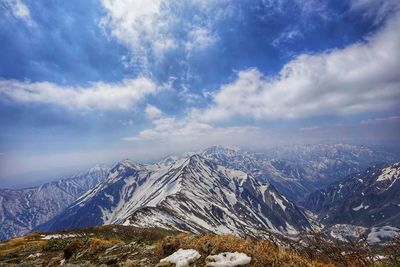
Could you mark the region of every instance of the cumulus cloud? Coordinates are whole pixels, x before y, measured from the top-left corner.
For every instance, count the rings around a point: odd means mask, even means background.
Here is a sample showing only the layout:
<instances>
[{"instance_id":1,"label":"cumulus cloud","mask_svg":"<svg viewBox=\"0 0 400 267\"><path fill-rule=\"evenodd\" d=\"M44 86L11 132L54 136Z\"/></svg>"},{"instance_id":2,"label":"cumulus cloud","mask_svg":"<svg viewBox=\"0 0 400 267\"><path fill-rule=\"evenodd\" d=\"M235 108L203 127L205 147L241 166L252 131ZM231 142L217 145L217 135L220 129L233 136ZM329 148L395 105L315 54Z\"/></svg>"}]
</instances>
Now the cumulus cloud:
<instances>
[{"instance_id":1,"label":"cumulus cloud","mask_svg":"<svg viewBox=\"0 0 400 267\"><path fill-rule=\"evenodd\" d=\"M27 25L31 27L35 26L36 24L32 18L31 17L29 9L23 2L22 0L6 0L5 3L6 7L8 7L11 13L17 18L22 20Z\"/></svg>"},{"instance_id":2,"label":"cumulus cloud","mask_svg":"<svg viewBox=\"0 0 400 267\"><path fill-rule=\"evenodd\" d=\"M400 25L400 16L396 15L377 33L365 41L351 45L343 49L337 49L319 54L311 55L303 54L286 64L276 77L265 77L258 69L249 69L238 72L238 78L231 83L222 86L213 96L213 102L209 109L200 113L204 121L224 120L236 116L250 117L261 119L297 118L325 115L340 115L382 110L399 106L400 102L400 36L398 32Z\"/></svg>"},{"instance_id":3,"label":"cumulus cloud","mask_svg":"<svg viewBox=\"0 0 400 267\"><path fill-rule=\"evenodd\" d=\"M217 35L213 31L213 23L207 20L217 20L218 14L226 10L214 11L215 16L205 19L211 10L226 1L204 1L200 0L185 2L179 2L168 0L101 0L101 4L106 12L105 16L101 20L101 26L113 37L131 49L132 53L132 60L136 65L140 63L142 68L147 68L150 60L162 60L166 53L176 50L186 51L189 53L196 49L203 49L212 45L217 39ZM195 13L186 17L181 14Z\"/></svg>"},{"instance_id":4,"label":"cumulus cloud","mask_svg":"<svg viewBox=\"0 0 400 267\"><path fill-rule=\"evenodd\" d=\"M110 84L99 82L94 83L87 87L60 86L49 82L24 82L13 80L0 80L0 94L3 99L7 99L19 102L53 104L69 109L94 110L129 109L147 96L155 93L162 88L147 78L138 78L136 79L124 80L118 83Z\"/></svg>"}]
</instances>

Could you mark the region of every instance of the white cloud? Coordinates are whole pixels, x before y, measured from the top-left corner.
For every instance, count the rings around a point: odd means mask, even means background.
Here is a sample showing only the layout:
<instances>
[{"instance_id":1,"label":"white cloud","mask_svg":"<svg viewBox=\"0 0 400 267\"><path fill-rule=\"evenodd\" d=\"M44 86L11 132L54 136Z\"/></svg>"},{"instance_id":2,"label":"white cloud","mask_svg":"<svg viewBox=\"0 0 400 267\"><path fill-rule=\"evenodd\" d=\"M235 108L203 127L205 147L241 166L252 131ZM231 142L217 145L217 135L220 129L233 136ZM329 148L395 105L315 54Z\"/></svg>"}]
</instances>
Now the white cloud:
<instances>
[{"instance_id":1,"label":"white cloud","mask_svg":"<svg viewBox=\"0 0 400 267\"><path fill-rule=\"evenodd\" d=\"M225 1L201 1L203 0L178 2L170 0L100 0L106 14L101 20L100 25L113 37L131 49L132 53L131 61L136 65L141 63L141 67L145 69L149 67L149 60L162 60L165 54L171 51L180 49L189 53L196 49L203 49L210 46L217 40L217 36L213 31L213 24L210 20L216 20L222 12L228 12L222 9L218 11L213 9ZM209 14L212 9L215 16L205 20L200 20L201 15ZM182 12L196 12L191 16L186 17L182 16Z\"/></svg>"},{"instance_id":2,"label":"white cloud","mask_svg":"<svg viewBox=\"0 0 400 267\"><path fill-rule=\"evenodd\" d=\"M224 120L236 116L253 117L259 119L295 118L337 114L349 114L388 109L400 105L400 36L398 32L400 25L400 16L394 16L382 30L364 42L357 43L342 49L338 49L315 55L301 55L285 65L276 77L265 77L258 69L250 69L239 72L237 80L222 86L213 96L213 103L210 108L200 113L205 121Z\"/></svg>"},{"instance_id":3,"label":"white cloud","mask_svg":"<svg viewBox=\"0 0 400 267\"><path fill-rule=\"evenodd\" d=\"M23 2L22 0L6 0L5 2L6 6L10 9L11 13L16 17L20 19L24 22L29 26L32 27L36 25L36 24L31 17L29 9Z\"/></svg>"},{"instance_id":4,"label":"white cloud","mask_svg":"<svg viewBox=\"0 0 400 267\"><path fill-rule=\"evenodd\" d=\"M186 42L185 47L188 51L199 49L203 49L208 47L212 45L217 41L218 37L214 34L211 33L210 30L204 27L195 27L195 28L188 32L189 40Z\"/></svg>"},{"instance_id":5,"label":"white cloud","mask_svg":"<svg viewBox=\"0 0 400 267\"><path fill-rule=\"evenodd\" d=\"M111 84L100 82L93 83L88 87L78 87L62 86L47 82L24 82L13 80L0 80L0 94L3 98L13 100L13 101L52 104L58 105L70 109L78 109L87 110L96 109L101 110L124 109L129 109L147 96L156 93L161 88L147 78L139 78L135 79L125 80L119 83Z\"/></svg>"},{"instance_id":6,"label":"white cloud","mask_svg":"<svg viewBox=\"0 0 400 267\"><path fill-rule=\"evenodd\" d=\"M156 118L152 121L153 127L142 131L134 136L124 138L123 140L135 142L139 144L152 144L156 143L164 149L173 151L177 149L181 151L190 150L216 144L229 145L246 144L246 146L250 146L254 143L248 140L257 140L258 145L260 145L260 141L265 135L266 131L256 127L244 126L246 127L216 127L206 123L198 121L192 118L187 117L183 119L178 119L174 117L168 117L163 115Z\"/></svg>"},{"instance_id":7,"label":"white cloud","mask_svg":"<svg viewBox=\"0 0 400 267\"><path fill-rule=\"evenodd\" d=\"M106 12L106 16L101 19L101 24L105 29L109 29L112 36L132 49L138 58L145 58L146 49L149 45L154 49L156 54L161 55L165 51L174 46L174 40L167 36L166 28L168 28L168 18L162 19L161 0L101 0L101 3Z\"/></svg>"},{"instance_id":8,"label":"white cloud","mask_svg":"<svg viewBox=\"0 0 400 267\"><path fill-rule=\"evenodd\" d=\"M282 44L289 43L293 42L304 37L302 33L297 29L295 28L291 28L293 29L289 29L281 33L277 38L273 40L272 45L279 48Z\"/></svg>"},{"instance_id":9,"label":"white cloud","mask_svg":"<svg viewBox=\"0 0 400 267\"><path fill-rule=\"evenodd\" d=\"M160 110L156 107L152 105L148 104L146 107L145 112L147 116L151 119L155 119L160 118L163 114L161 110Z\"/></svg>"}]
</instances>

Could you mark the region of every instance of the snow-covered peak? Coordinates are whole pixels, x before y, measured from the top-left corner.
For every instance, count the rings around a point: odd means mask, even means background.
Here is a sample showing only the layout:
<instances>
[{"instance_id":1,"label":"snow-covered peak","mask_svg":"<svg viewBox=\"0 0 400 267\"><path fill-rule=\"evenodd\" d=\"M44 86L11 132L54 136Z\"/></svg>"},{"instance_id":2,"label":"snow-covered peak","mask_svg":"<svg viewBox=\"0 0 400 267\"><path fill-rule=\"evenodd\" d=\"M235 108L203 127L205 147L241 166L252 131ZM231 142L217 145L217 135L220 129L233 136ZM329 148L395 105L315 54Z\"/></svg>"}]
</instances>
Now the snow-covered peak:
<instances>
[{"instance_id":1,"label":"snow-covered peak","mask_svg":"<svg viewBox=\"0 0 400 267\"><path fill-rule=\"evenodd\" d=\"M172 155L170 155L166 157L161 160L162 161L157 162L158 165L162 167L169 166L170 166L176 162L178 159L179 161L179 157Z\"/></svg>"},{"instance_id":2,"label":"snow-covered peak","mask_svg":"<svg viewBox=\"0 0 400 267\"><path fill-rule=\"evenodd\" d=\"M101 163L99 164L97 164L93 166L93 167L88 170L89 173L91 173L103 171L107 171L109 170L108 166L104 165L106 164Z\"/></svg>"},{"instance_id":3,"label":"snow-covered peak","mask_svg":"<svg viewBox=\"0 0 400 267\"><path fill-rule=\"evenodd\" d=\"M237 147L221 146L212 146L203 150L201 153L204 156L216 154L229 155L233 155L239 153L244 153L244 152L241 148Z\"/></svg>"},{"instance_id":4,"label":"snow-covered peak","mask_svg":"<svg viewBox=\"0 0 400 267\"><path fill-rule=\"evenodd\" d=\"M112 172L118 169L120 171L121 171L128 168L131 169L136 169L138 170L143 168L144 166L141 164L135 162L129 159L125 159L119 162L115 163L111 169L111 173Z\"/></svg>"}]
</instances>

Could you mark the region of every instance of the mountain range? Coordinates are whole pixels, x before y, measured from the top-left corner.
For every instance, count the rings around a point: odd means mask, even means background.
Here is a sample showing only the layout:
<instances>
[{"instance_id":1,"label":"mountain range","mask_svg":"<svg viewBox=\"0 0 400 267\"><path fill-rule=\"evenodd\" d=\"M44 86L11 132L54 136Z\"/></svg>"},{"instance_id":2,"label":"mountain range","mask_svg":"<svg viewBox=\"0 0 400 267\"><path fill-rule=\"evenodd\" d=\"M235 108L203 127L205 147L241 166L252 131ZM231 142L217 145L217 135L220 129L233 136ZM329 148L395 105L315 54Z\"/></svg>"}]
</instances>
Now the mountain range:
<instances>
[{"instance_id":1,"label":"mountain range","mask_svg":"<svg viewBox=\"0 0 400 267\"><path fill-rule=\"evenodd\" d=\"M326 225L341 224L349 224L367 227L391 225L396 226L400 225L400 162L390 165L385 164L375 165L363 171L350 176L343 180L336 182L324 189L313 193L306 198L302 204L310 210L318 214L320 221Z\"/></svg>"},{"instance_id":2,"label":"mountain range","mask_svg":"<svg viewBox=\"0 0 400 267\"><path fill-rule=\"evenodd\" d=\"M196 154L176 161L169 166L164 166L159 164L149 165L137 164L129 160L122 161L114 166L111 170L108 177L96 187L80 198L72 205L53 219L37 228L42 231L66 230L84 226L94 226L106 224L120 224L147 227L157 227L198 233L206 231L217 233L255 234L259 231L266 229L289 234L308 229L312 226L305 211L298 207L283 196L271 185L261 184L252 176L240 171L223 167Z\"/></svg>"},{"instance_id":3,"label":"mountain range","mask_svg":"<svg viewBox=\"0 0 400 267\"><path fill-rule=\"evenodd\" d=\"M62 179L57 181L46 183L40 186L22 189L0 189L0 240L22 235L30 231L36 226L41 224L52 218L67 207L84 193L95 186L107 176L109 168L103 165L97 165L85 172L75 174L68 178Z\"/></svg>"},{"instance_id":4,"label":"mountain range","mask_svg":"<svg viewBox=\"0 0 400 267\"><path fill-rule=\"evenodd\" d=\"M379 149L373 149L369 147L345 144L327 145L323 144L309 145L285 146L270 149L265 152L251 152L239 149L216 146L205 149L201 154L203 157L207 158L227 167L240 170L253 175L257 180L271 183L283 194L289 199L296 202L301 200L310 193L323 188L335 181L341 180L351 174L359 172L375 163L392 163L400 158L396 155L392 154Z\"/></svg>"},{"instance_id":5,"label":"mountain range","mask_svg":"<svg viewBox=\"0 0 400 267\"><path fill-rule=\"evenodd\" d=\"M400 202L396 194L398 187L398 156L387 152L362 146L339 144L335 145L312 145L279 147L260 152L252 152L237 148L214 146L195 153L187 153L180 156L172 155L152 164L140 164L127 159L116 163L110 168L100 165L87 171L62 180L45 184L39 187L14 190L0 189L0 238L5 239L32 231L46 231L65 230L109 224L120 224L147 227L155 226L170 229L195 232L233 233L243 235L257 235L267 231L290 235L324 226L351 225L368 227L395 226L399 223Z\"/></svg>"}]
</instances>

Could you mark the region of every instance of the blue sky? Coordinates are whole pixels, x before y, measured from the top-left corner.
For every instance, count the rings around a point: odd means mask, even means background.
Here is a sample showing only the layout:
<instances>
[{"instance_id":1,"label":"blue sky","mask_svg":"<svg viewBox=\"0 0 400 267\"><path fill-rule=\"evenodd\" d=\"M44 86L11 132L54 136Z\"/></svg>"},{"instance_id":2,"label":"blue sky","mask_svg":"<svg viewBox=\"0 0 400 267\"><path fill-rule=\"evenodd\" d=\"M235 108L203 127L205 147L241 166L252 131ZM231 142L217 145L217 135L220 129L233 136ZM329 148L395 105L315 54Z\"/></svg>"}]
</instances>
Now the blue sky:
<instances>
[{"instance_id":1,"label":"blue sky","mask_svg":"<svg viewBox=\"0 0 400 267\"><path fill-rule=\"evenodd\" d=\"M193 150L215 144L259 148L292 143L337 142L399 145L400 115L400 37L398 33L400 26L399 3L394 0L359 0L337 1L297 0L271 0L255 1L211 0L177 1L167 0L114 0L60 1L0 0L0 178L36 171L114 161L127 157L142 161L154 159L167 154Z\"/></svg>"}]
</instances>

